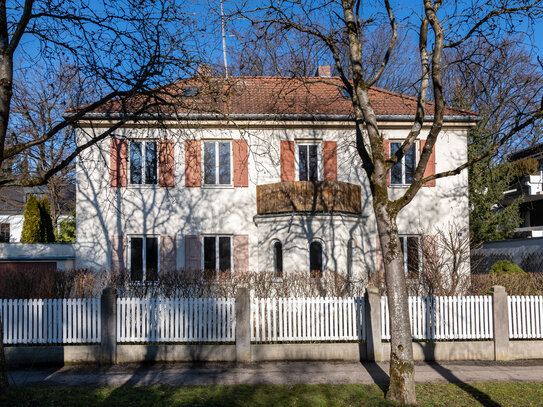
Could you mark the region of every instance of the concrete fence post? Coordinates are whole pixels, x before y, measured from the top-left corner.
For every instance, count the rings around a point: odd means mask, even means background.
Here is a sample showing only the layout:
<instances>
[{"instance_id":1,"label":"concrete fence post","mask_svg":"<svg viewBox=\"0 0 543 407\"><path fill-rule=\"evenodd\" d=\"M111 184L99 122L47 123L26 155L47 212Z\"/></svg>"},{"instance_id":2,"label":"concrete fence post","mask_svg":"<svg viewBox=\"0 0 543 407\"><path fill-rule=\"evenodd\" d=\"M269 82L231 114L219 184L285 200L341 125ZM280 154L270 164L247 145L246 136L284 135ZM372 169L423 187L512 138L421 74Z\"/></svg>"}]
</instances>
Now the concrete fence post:
<instances>
[{"instance_id":1,"label":"concrete fence post","mask_svg":"<svg viewBox=\"0 0 543 407\"><path fill-rule=\"evenodd\" d=\"M379 291L376 287L367 287L365 295L365 314L366 336L366 349L368 361L383 361L383 349L381 335L381 307L380 305L381 299Z\"/></svg>"},{"instance_id":2,"label":"concrete fence post","mask_svg":"<svg viewBox=\"0 0 543 407\"><path fill-rule=\"evenodd\" d=\"M493 286L491 291L493 307L494 349L494 360L509 360L509 340L508 317L507 296L507 292L503 286Z\"/></svg>"},{"instance_id":3,"label":"concrete fence post","mask_svg":"<svg viewBox=\"0 0 543 407\"><path fill-rule=\"evenodd\" d=\"M248 289L243 287L237 289L235 300L235 307L236 327L235 331L236 349L236 360L239 362L246 362L251 361L251 332L250 328L251 308L250 293Z\"/></svg>"},{"instance_id":4,"label":"concrete fence post","mask_svg":"<svg viewBox=\"0 0 543 407\"><path fill-rule=\"evenodd\" d=\"M100 364L112 364L116 363L117 331L116 333L117 309L116 304L117 300L116 291L113 287L108 287L103 290L101 298L101 347Z\"/></svg>"}]
</instances>

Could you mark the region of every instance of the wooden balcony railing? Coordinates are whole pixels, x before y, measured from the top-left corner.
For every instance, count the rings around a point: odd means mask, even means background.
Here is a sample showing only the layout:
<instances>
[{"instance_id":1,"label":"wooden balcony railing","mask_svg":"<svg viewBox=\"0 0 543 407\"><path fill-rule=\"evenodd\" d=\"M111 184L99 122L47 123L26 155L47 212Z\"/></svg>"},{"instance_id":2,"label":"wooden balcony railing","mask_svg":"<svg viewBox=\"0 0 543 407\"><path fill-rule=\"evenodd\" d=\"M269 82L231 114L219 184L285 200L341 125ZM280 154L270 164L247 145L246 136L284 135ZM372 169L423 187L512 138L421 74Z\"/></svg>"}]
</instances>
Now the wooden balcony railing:
<instances>
[{"instance_id":1,"label":"wooden balcony railing","mask_svg":"<svg viewBox=\"0 0 543 407\"><path fill-rule=\"evenodd\" d=\"M293 212L339 212L360 214L361 210L361 186L344 182L324 181L315 182L309 181L291 181L257 186L257 213L260 215Z\"/></svg>"}]
</instances>

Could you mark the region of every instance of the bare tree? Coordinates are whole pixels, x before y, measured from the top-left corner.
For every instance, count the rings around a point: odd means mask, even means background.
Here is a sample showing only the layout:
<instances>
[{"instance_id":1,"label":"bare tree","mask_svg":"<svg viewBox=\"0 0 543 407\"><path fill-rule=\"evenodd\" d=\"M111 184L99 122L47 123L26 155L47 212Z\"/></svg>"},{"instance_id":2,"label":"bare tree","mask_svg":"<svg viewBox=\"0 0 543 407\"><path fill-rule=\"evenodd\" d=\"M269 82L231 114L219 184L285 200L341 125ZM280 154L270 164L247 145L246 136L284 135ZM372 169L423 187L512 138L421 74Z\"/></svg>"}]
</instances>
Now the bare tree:
<instances>
[{"instance_id":1,"label":"bare tree","mask_svg":"<svg viewBox=\"0 0 543 407\"><path fill-rule=\"evenodd\" d=\"M147 108L157 87L193 73L198 60L195 35L202 31L191 19L188 13L172 0L162 0L144 3L131 0L104 2L98 5L56 0L23 0L7 7L6 2L0 3L0 78L2 82L0 89L0 163L22 161L23 155L40 154L47 142L59 149L71 127L87 113L118 97L140 95L148 98L148 102L140 104ZM91 89L92 103L82 106L79 100L70 100L65 109L75 109L71 115L56 116L46 128L34 128L32 138L20 139L9 131L14 112L22 115L28 125L32 126L29 106L12 106L14 83L18 82L23 86L30 66L69 66L77 73L80 83L87 90ZM4 171L0 180L0 186L8 184L42 185L55 175L69 167L75 157L84 149L108 136L125 122L126 117L112 121L111 131L103 133L84 145L70 148L47 168L27 167L24 173ZM44 89L55 95L61 95L65 85L48 71L38 73ZM21 61L13 62L16 52ZM32 46L20 47L21 41Z\"/></svg>"},{"instance_id":2,"label":"bare tree","mask_svg":"<svg viewBox=\"0 0 543 407\"><path fill-rule=\"evenodd\" d=\"M192 21L188 11L173 0L146 2L131 0L105 1L98 4L65 0L17 0L9 4L0 0L0 169L0 187L7 185L41 185L50 181L56 184L63 173L69 172L73 161L83 150L108 137L131 117L128 112L136 115L160 101L154 96L161 86L193 73L198 61L198 43L194 37L203 30ZM121 114L111 119L111 126L105 131L76 147L70 130L86 114L119 97L129 97L130 101L139 96L138 108L121 104ZM84 98L72 98L66 94L66 82L48 70L34 70L31 83L24 81L29 78L29 68L37 66L70 67L74 79L87 93L89 103L83 106ZM0 368L5 372L4 348L0 337ZM45 105L31 99L37 95L53 97ZM64 109L73 109L69 115L59 115L61 107L56 102L65 103ZM7 387L7 381L0 380L0 387ZM17 100L13 106L14 82ZM34 90L31 84L38 85Z\"/></svg>"},{"instance_id":3,"label":"bare tree","mask_svg":"<svg viewBox=\"0 0 543 407\"><path fill-rule=\"evenodd\" d=\"M507 32L514 31L519 18L531 23L542 14L543 7L539 1L522 1L518 0L496 3L455 2L450 4L442 1L421 0L422 15L418 10L399 21L396 14L402 12L393 8L388 0L383 0L379 10L355 0L330 1L324 2L309 0L282 0L260 5L251 10L238 10L239 14L254 22L267 25L270 30L299 31L321 41L328 49L338 74L352 100L353 117L356 127L356 147L369 181L380 242L383 254L391 322L390 384L386 398L406 404L416 404L413 353L408 307L408 297L397 223L398 212L412 201L425 182L459 174L474 162L493 153L520 131L530 126L543 116L543 105L517 116L509 128L497 134L492 148L454 169L424 177L424 173L432 151L443 127L445 112L444 75L444 53L455 49L477 37L499 48L499 40ZM368 93L370 87L376 85L388 67L393 52L397 46L398 31L405 28L417 30L420 71L412 81L417 87L417 107L412 124L400 149L388 158L383 146L383 135ZM418 138L428 116L432 116L430 129L411 183L400 197L391 200L387 186L387 172L401 160ZM376 70L369 73L365 68L367 49L363 33L385 22L391 29ZM348 58L342 58L343 38L347 38Z\"/></svg>"},{"instance_id":4,"label":"bare tree","mask_svg":"<svg viewBox=\"0 0 543 407\"><path fill-rule=\"evenodd\" d=\"M19 145L39 140L61 121L67 106L79 106L87 104L94 98L99 98L91 89L86 89L84 82L75 68L71 66L29 68L21 72L19 81L15 82L12 101L11 119L7 138L10 145ZM16 162L11 163L11 175L18 179L37 177L41 177L53 169L75 149L74 129L68 126L50 139L21 151ZM67 208L66 202L75 200L75 176L73 164L69 164L49 178L47 182L47 196L49 201L53 226L56 230L58 218L62 211L66 212L75 210L75 206ZM48 80L43 80L43 75L47 76Z\"/></svg>"}]
</instances>

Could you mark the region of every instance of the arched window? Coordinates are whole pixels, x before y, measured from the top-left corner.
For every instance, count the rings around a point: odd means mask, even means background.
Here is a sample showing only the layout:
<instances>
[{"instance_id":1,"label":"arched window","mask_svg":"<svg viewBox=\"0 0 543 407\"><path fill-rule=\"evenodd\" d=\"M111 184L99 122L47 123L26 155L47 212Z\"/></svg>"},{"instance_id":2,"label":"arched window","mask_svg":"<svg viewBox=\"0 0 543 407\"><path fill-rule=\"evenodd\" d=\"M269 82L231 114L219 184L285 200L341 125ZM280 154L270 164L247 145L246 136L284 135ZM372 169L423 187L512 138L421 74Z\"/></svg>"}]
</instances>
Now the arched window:
<instances>
[{"instance_id":1,"label":"arched window","mask_svg":"<svg viewBox=\"0 0 543 407\"><path fill-rule=\"evenodd\" d=\"M277 240L272 243L271 248L271 252L272 266L273 276L277 278L283 278L283 264L282 247L282 243Z\"/></svg>"},{"instance_id":2,"label":"arched window","mask_svg":"<svg viewBox=\"0 0 543 407\"><path fill-rule=\"evenodd\" d=\"M352 281L353 277L354 270L355 256L355 249L356 245L353 239L348 240L347 253L347 279Z\"/></svg>"},{"instance_id":3,"label":"arched window","mask_svg":"<svg viewBox=\"0 0 543 407\"><path fill-rule=\"evenodd\" d=\"M313 240L310 244L309 249L309 269L311 278L321 278L323 275L324 264L323 258L324 260L324 255L323 246L321 242L317 240Z\"/></svg>"}]
</instances>

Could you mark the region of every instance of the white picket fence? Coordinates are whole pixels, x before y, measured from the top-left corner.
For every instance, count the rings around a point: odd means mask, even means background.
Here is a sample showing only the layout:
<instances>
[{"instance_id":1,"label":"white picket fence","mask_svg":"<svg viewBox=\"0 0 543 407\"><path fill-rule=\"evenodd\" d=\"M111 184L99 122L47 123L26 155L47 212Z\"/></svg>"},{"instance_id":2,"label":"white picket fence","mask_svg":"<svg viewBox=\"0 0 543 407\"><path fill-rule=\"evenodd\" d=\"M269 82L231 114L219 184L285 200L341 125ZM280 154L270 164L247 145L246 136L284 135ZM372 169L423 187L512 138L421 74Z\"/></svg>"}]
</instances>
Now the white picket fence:
<instances>
[{"instance_id":1,"label":"white picket fence","mask_svg":"<svg viewBox=\"0 0 543 407\"><path fill-rule=\"evenodd\" d=\"M3 328L3 344L44 344L61 343L65 344L76 343L100 343L101 332L100 319L100 299L23 299L7 300L0 300L0 310L2 314Z\"/></svg>"},{"instance_id":2,"label":"white picket fence","mask_svg":"<svg viewBox=\"0 0 543 407\"><path fill-rule=\"evenodd\" d=\"M543 339L543 296L508 296L508 307L509 337L512 339Z\"/></svg>"},{"instance_id":3,"label":"white picket fence","mask_svg":"<svg viewBox=\"0 0 543 407\"><path fill-rule=\"evenodd\" d=\"M235 341L235 299L167 298L118 298L117 303L117 342L230 342Z\"/></svg>"},{"instance_id":4,"label":"white picket fence","mask_svg":"<svg viewBox=\"0 0 543 407\"><path fill-rule=\"evenodd\" d=\"M117 341L121 343L166 342L235 342L235 299L157 298L118 298L117 303ZM251 340L258 342L349 341L366 340L364 298L251 298ZM3 338L6 345L25 344L59 344L100 343L100 299L20 299L16 300L0 300L0 311L3 323ZM472 340L493 338L493 324L492 301L490 296L466 296L462 297L409 297L409 308L413 340ZM509 335L511 339L543 339L543 296L508 296ZM381 297L381 317L382 339L390 340L390 325L387 298Z\"/></svg>"},{"instance_id":5,"label":"white picket fence","mask_svg":"<svg viewBox=\"0 0 543 407\"><path fill-rule=\"evenodd\" d=\"M490 296L460 296L456 297L442 296L440 297L409 297L409 309L413 339L420 340L438 340L493 339L493 324L492 301ZM390 340L390 323L387 297L381 297L381 315L382 339Z\"/></svg>"},{"instance_id":6,"label":"white picket fence","mask_svg":"<svg viewBox=\"0 0 543 407\"><path fill-rule=\"evenodd\" d=\"M364 298L251 298L251 340L259 342L271 342L294 341L364 340L366 335L364 321Z\"/></svg>"}]
</instances>

